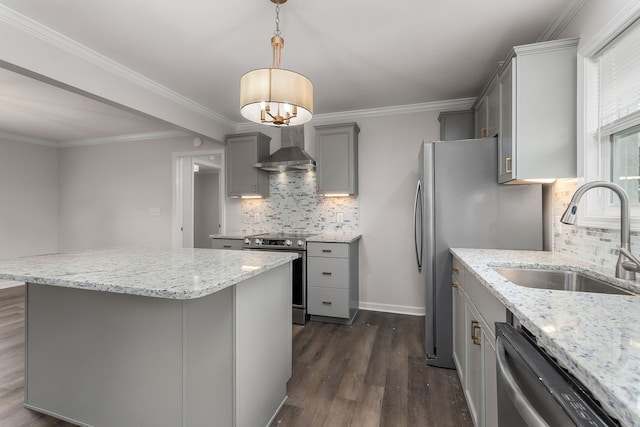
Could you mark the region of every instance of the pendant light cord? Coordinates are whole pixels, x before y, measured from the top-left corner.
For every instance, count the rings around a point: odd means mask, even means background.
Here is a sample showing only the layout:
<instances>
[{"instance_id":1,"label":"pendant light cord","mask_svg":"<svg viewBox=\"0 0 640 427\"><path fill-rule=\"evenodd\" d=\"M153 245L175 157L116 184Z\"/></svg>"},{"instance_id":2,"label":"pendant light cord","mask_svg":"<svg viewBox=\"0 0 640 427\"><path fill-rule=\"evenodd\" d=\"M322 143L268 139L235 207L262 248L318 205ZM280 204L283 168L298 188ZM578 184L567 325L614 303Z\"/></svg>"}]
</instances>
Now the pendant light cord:
<instances>
[{"instance_id":1,"label":"pendant light cord","mask_svg":"<svg viewBox=\"0 0 640 427\"><path fill-rule=\"evenodd\" d=\"M281 34L279 26L279 13L280 7L279 9L280 3L278 0L276 3L276 10L275 8L276 13L276 17L275 21L276 25L276 30L274 31L274 35L279 38Z\"/></svg>"}]
</instances>

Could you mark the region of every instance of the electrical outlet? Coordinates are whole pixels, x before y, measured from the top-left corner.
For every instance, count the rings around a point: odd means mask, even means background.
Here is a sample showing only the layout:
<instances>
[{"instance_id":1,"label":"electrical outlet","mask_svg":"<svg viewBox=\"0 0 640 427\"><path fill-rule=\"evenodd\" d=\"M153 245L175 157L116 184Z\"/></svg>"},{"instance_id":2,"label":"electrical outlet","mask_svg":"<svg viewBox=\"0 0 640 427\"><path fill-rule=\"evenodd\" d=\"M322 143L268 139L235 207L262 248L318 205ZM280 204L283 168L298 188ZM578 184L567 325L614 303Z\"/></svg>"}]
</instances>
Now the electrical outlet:
<instances>
[{"instance_id":1,"label":"electrical outlet","mask_svg":"<svg viewBox=\"0 0 640 427\"><path fill-rule=\"evenodd\" d=\"M255 213L254 214L254 222L256 223L260 222L260 214L261 213L257 212Z\"/></svg>"},{"instance_id":2,"label":"electrical outlet","mask_svg":"<svg viewBox=\"0 0 640 427\"><path fill-rule=\"evenodd\" d=\"M343 223L344 221L344 214L341 212L340 212L336 214L336 219L337 223Z\"/></svg>"}]
</instances>

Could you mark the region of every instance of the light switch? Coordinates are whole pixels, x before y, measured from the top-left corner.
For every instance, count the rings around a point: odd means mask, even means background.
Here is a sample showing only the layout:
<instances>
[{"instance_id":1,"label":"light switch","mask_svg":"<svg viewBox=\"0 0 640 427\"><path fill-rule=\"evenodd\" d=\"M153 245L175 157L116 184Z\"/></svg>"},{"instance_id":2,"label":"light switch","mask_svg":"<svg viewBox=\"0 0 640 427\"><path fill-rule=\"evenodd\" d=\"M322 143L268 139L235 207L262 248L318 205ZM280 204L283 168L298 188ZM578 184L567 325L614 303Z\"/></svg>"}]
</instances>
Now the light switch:
<instances>
[{"instance_id":1,"label":"light switch","mask_svg":"<svg viewBox=\"0 0 640 427\"><path fill-rule=\"evenodd\" d=\"M257 212L255 213L254 214L254 221L255 223L260 222L260 214L261 213Z\"/></svg>"},{"instance_id":2,"label":"light switch","mask_svg":"<svg viewBox=\"0 0 640 427\"><path fill-rule=\"evenodd\" d=\"M336 214L336 221L339 223L343 223L344 221L344 213L340 212Z\"/></svg>"}]
</instances>

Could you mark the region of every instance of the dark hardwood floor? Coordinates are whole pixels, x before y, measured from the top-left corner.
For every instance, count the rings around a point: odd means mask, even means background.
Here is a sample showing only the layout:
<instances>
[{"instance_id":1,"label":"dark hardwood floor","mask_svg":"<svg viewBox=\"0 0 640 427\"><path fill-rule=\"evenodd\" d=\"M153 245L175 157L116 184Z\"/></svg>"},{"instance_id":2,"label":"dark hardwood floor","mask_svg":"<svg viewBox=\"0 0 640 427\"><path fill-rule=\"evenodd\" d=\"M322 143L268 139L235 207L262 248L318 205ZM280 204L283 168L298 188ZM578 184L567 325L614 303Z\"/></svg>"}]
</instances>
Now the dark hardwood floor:
<instances>
[{"instance_id":1,"label":"dark hardwood floor","mask_svg":"<svg viewBox=\"0 0 640 427\"><path fill-rule=\"evenodd\" d=\"M346 326L315 322L309 322L298 330L294 329L293 350L293 375L288 385L289 398L270 427L299 426L363 426L413 427L418 426L449 427L473 426L456 371L431 367L425 364L423 346L423 318L419 317L367 311L360 311L352 326Z\"/></svg>"},{"instance_id":2,"label":"dark hardwood floor","mask_svg":"<svg viewBox=\"0 0 640 427\"><path fill-rule=\"evenodd\" d=\"M366 311L361 311L351 327L309 321L304 327L294 326L293 352L294 356L293 375L288 385L288 400L272 423L272 427L343 426L391 426L395 427L434 426L473 426L457 376L455 371L425 366L423 355L422 318L418 317ZM70 427L74 425L24 408L24 286L0 290L0 427L47 427L51 426Z\"/></svg>"}]
</instances>

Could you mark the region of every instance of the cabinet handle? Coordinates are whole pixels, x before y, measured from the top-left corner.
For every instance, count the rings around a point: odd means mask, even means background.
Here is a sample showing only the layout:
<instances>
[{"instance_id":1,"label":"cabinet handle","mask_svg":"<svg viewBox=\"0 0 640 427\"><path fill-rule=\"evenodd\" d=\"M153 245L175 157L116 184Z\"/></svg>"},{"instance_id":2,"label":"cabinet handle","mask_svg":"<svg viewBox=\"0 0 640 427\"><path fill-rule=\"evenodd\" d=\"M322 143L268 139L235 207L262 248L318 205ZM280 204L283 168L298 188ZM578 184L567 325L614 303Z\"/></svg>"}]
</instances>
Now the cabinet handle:
<instances>
[{"instance_id":1,"label":"cabinet handle","mask_svg":"<svg viewBox=\"0 0 640 427\"><path fill-rule=\"evenodd\" d=\"M325 305L332 305L332 301L324 301L323 299L322 304Z\"/></svg>"},{"instance_id":2,"label":"cabinet handle","mask_svg":"<svg viewBox=\"0 0 640 427\"><path fill-rule=\"evenodd\" d=\"M484 128L481 128L480 136L481 138L485 138L487 134L487 130L489 129L482 127Z\"/></svg>"},{"instance_id":3,"label":"cabinet handle","mask_svg":"<svg viewBox=\"0 0 640 427\"><path fill-rule=\"evenodd\" d=\"M325 253L330 253L333 251L330 249L323 249L322 252Z\"/></svg>"},{"instance_id":4,"label":"cabinet handle","mask_svg":"<svg viewBox=\"0 0 640 427\"><path fill-rule=\"evenodd\" d=\"M453 289L454 288L459 288L460 285L458 283L454 282L452 282Z\"/></svg>"},{"instance_id":5,"label":"cabinet handle","mask_svg":"<svg viewBox=\"0 0 640 427\"><path fill-rule=\"evenodd\" d=\"M510 161L512 164L512 158L510 157L506 157L505 160L505 172L507 173L511 173L512 171L511 167L510 166Z\"/></svg>"},{"instance_id":6,"label":"cabinet handle","mask_svg":"<svg viewBox=\"0 0 640 427\"><path fill-rule=\"evenodd\" d=\"M233 247L230 245L223 245L224 250L225 249L229 249Z\"/></svg>"},{"instance_id":7,"label":"cabinet handle","mask_svg":"<svg viewBox=\"0 0 640 427\"><path fill-rule=\"evenodd\" d=\"M255 184L253 186L253 192L256 193L257 192L257 188Z\"/></svg>"},{"instance_id":8,"label":"cabinet handle","mask_svg":"<svg viewBox=\"0 0 640 427\"><path fill-rule=\"evenodd\" d=\"M332 275L332 272L322 272L323 275L328 275L328 276Z\"/></svg>"},{"instance_id":9,"label":"cabinet handle","mask_svg":"<svg viewBox=\"0 0 640 427\"><path fill-rule=\"evenodd\" d=\"M479 322L475 320L471 320L471 338L474 345L481 345L481 339L475 333L475 331L481 329Z\"/></svg>"},{"instance_id":10,"label":"cabinet handle","mask_svg":"<svg viewBox=\"0 0 640 427\"><path fill-rule=\"evenodd\" d=\"M453 267L453 272L458 273L460 272L460 269L456 267Z\"/></svg>"}]
</instances>

